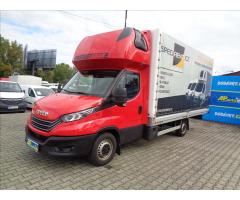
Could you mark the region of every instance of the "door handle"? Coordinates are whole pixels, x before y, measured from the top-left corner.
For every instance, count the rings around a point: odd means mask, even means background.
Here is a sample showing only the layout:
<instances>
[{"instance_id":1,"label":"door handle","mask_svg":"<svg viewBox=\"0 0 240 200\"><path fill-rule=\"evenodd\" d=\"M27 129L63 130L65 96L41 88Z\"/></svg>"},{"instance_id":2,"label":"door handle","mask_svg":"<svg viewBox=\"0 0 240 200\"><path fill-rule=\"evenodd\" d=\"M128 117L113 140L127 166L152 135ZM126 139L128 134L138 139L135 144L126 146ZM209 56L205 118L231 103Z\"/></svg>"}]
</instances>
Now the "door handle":
<instances>
[{"instance_id":1,"label":"door handle","mask_svg":"<svg viewBox=\"0 0 240 200\"><path fill-rule=\"evenodd\" d=\"M141 114L142 112L142 106L141 104L138 108L138 114Z\"/></svg>"}]
</instances>

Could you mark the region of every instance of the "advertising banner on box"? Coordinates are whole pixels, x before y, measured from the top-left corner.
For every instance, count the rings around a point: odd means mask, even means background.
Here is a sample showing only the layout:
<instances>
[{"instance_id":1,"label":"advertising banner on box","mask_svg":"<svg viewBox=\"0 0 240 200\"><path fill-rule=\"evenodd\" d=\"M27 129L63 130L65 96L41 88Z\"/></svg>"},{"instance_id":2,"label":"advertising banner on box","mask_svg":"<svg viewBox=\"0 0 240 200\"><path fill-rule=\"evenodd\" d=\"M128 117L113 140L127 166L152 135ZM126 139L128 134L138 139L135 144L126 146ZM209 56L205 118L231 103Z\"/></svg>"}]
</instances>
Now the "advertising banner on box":
<instances>
[{"instance_id":1,"label":"advertising banner on box","mask_svg":"<svg viewBox=\"0 0 240 200\"><path fill-rule=\"evenodd\" d=\"M240 93L228 92L223 92L213 91L211 94L211 99L210 103L211 105L215 105L229 107L233 107L240 108Z\"/></svg>"},{"instance_id":2,"label":"advertising banner on box","mask_svg":"<svg viewBox=\"0 0 240 200\"><path fill-rule=\"evenodd\" d=\"M195 50L181 42L164 33L161 36L161 42L159 54L160 59L158 59L158 67L159 67L157 79L157 85L158 87L156 95L157 99L157 111L156 116L160 116L176 112L180 112L198 109L203 108L207 108L209 104L211 88L212 70L213 64L213 60L205 55Z\"/></svg>"},{"instance_id":3,"label":"advertising banner on box","mask_svg":"<svg viewBox=\"0 0 240 200\"><path fill-rule=\"evenodd\" d=\"M206 120L215 121L224 123L235 124L240 125L240 76L215 76L212 80L212 90L210 100L209 112L207 114L203 115L203 119Z\"/></svg>"},{"instance_id":4,"label":"advertising banner on box","mask_svg":"<svg viewBox=\"0 0 240 200\"><path fill-rule=\"evenodd\" d=\"M212 91L225 91L240 92L240 76L214 76L212 80Z\"/></svg>"},{"instance_id":5,"label":"advertising banner on box","mask_svg":"<svg viewBox=\"0 0 240 200\"><path fill-rule=\"evenodd\" d=\"M219 122L232 124L239 125L240 125L240 109L232 108L220 107L214 106L210 106L209 111L207 114L203 115L203 119L206 120L215 121Z\"/></svg>"}]
</instances>

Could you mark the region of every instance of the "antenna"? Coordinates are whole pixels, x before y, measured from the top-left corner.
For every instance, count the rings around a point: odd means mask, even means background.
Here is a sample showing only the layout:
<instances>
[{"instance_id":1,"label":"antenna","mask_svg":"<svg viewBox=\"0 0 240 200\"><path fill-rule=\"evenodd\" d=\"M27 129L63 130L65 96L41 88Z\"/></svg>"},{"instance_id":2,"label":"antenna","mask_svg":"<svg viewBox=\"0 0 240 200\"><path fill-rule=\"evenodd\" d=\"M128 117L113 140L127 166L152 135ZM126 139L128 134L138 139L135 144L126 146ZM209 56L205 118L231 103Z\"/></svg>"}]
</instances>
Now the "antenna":
<instances>
[{"instance_id":1,"label":"antenna","mask_svg":"<svg viewBox=\"0 0 240 200\"><path fill-rule=\"evenodd\" d=\"M125 23L124 27L126 28L127 16L127 10L125 10Z\"/></svg>"}]
</instances>

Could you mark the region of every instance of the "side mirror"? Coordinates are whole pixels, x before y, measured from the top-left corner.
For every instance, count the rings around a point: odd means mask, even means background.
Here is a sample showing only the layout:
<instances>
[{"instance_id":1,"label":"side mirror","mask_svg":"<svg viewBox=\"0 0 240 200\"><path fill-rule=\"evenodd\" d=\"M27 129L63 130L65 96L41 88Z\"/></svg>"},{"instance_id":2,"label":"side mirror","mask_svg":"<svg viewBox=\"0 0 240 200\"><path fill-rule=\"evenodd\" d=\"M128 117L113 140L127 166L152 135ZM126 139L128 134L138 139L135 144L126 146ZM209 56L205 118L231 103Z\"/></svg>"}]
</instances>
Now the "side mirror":
<instances>
[{"instance_id":1,"label":"side mirror","mask_svg":"<svg viewBox=\"0 0 240 200\"><path fill-rule=\"evenodd\" d=\"M60 93L62 89L63 88L61 84L58 84L57 93Z\"/></svg>"},{"instance_id":2,"label":"side mirror","mask_svg":"<svg viewBox=\"0 0 240 200\"><path fill-rule=\"evenodd\" d=\"M121 106L126 106L124 105L127 101L127 93L126 88L122 88L116 87L118 88L114 88L112 92L112 99L115 104L116 102L116 105Z\"/></svg>"}]
</instances>

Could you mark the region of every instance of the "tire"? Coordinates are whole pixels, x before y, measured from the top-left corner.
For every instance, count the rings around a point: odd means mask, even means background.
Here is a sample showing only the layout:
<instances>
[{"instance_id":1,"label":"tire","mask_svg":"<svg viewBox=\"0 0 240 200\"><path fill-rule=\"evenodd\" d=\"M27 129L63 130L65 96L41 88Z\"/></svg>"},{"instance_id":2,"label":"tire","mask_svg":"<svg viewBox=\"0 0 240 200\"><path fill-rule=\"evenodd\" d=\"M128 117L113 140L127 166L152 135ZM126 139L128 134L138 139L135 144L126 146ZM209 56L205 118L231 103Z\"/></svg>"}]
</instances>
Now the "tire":
<instances>
[{"instance_id":1,"label":"tire","mask_svg":"<svg viewBox=\"0 0 240 200\"><path fill-rule=\"evenodd\" d=\"M95 141L91 152L88 158L89 162L94 165L97 166L101 166L105 165L110 162L113 158L115 154L116 150L117 144L115 137L110 133L106 133L108 132L101 134Z\"/></svg>"},{"instance_id":2,"label":"tire","mask_svg":"<svg viewBox=\"0 0 240 200\"><path fill-rule=\"evenodd\" d=\"M185 120L181 122L181 126L179 130L176 131L176 135L180 137L186 136L184 135L187 133L188 125L186 120Z\"/></svg>"}]
</instances>

